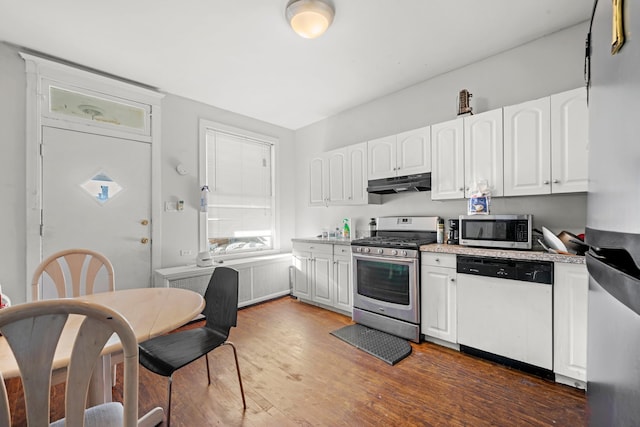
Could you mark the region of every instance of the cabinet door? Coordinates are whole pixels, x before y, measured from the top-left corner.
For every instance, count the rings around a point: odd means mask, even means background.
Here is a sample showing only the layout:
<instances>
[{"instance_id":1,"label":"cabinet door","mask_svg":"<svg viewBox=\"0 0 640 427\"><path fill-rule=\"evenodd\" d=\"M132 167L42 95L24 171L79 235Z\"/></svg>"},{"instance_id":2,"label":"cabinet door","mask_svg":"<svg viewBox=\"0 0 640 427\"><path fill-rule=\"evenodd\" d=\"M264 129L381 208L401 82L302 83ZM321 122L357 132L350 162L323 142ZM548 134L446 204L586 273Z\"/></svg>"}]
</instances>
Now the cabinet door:
<instances>
[{"instance_id":1,"label":"cabinet door","mask_svg":"<svg viewBox=\"0 0 640 427\"><path fill-rule=\"evenodd\" d=\"M352 204L368 204L368 194L366 190L368 182L367 181L367 143L361 143L349 146L347 152L349 173L347 175L350 179L348 193L348 201Z\"/></svg>"},{"instance_id":2,"label":"cabinet door","mask_svg":"<svg viewBox=\"0 0 640 427\"><path fill-rule=\"evenodd\" d=\"M324 176L325 172L324 167L325 161L323 156L318 156L311 159L309 167L310 173L309 190L310 204L311 206L326 205L324 185L325 187L325 180Z\"/></svg>"},{"instance_id":3,"label":"cabinet door","mask_svg":"<svg viewBox=\"0 0 640 427\"><path fill-rule=\"evenodd\" d=\"M587 354L587 309L588 287L588 274L585 265L561 263L555 263L554 270L554 372L564 376L586 382Z\"/></svg>"},{"instance_id":4,"label":"cabinet door","mask_svg":"<svg viewBox=\"0 0 640 427\"><path fill-rule=\"evenodd\" d=\"M350 255L334 255L334 271L335 293L335 302L334 306L339 309L350 313L352 310L352 280L351 259Z\"/></svg>"},{"instance_id":5,"label":"cabinet door","mask_svg":"<svg viewBox=\"0 0 640 427\"><path fill-rule=\"evenodd\" d=\"M431 196L432 200L459 199L464 198L464 142L463 138L464 132L463 119L461 118L431 126L431 130L432 138L431 142L432 150L432 187Z\"/></svg>"},{"instance_id":6,"label":"cabinet door","mask_svg":"<svg viewBox=\"0 0 640 427\"><path fill-rule=\"evenodd\" d=\"M293 281L293 295L300 298L311 299L311 290L310 283L311 277L310 273L311 255L309 252L302 252L294 251L293 254L294 276Z\"/></svg>"},{"instance_id":7,"label":"cabinet door","mask_svg":"<svg viewBox=\"0 0 640 427\"><path fill-rule=\"evenodd\" d=\"M431 171L431 143L430 126L421 128L401 133L396 136L397 145L396 149L397 171L398 176L426 173Z\"/></svg>"},{"instance_id":8,"label":"cabinet door","mask_svg":"<svg viewBox=\"0 0 640 427\"><path fill-rule=\"evenodd\" d=\"M313 275L311 283L312 285L312 300L329 306L333 305L333 293L331 287L333 276L333 256L321 253L312 253Z\"/></svg>"},{"instance_id":9,"label":"cabinet door","mask_svg":"<svg viewBox=\"0 0 640 427\"><path fill-rule=\"evenodd\" d=\"M326 192L325 196L328 204L344 204L348 199L348 192L350 191L349 162L347 156L347 148L336 150L326 153L326 164L327 166L325 176L326 187Z\"/></svg>"},{"instance_id":10,"label":"cabinet door","mask_svg":"<svg viewBox=\"0 0 640 427\"><path fill-rule=\"evenodd\" d=\"M456 301L456 270L451 268L423 266L421 282L421 333L453 343L457 343L457 324L456 320L457 316Z\"/></svg>"},{"instance_id":11,"label":"cabinet door","mask_svg":"<svg viewBox=\"0 0 640 427\"><path fill-rule=\"evenodd\" d=\"M588 182L588 110L586 98L586 89L580 88L551 96L551 127L552 193L587 192Z\"/></svg>"},{"instance_id":12,"label":"cabinet door","mask_svg":"<svg viewBox=\"0 0 640 427\"><path fill-rule=\"evenodd\" d=\"M386 137L368 141L368 161L369 165L368 170L368 180L392 177L396 176L396 135Z\"/></svg>"},{"instance_id":13,"label":"cabinet door","mask_svg":"<svg viewBox=\"0 0 640 427\"><path fill-rule=\"evenodd\" d=\"M550 179L550 101L548 97L504 108L504 196L550 194L551 190Z\"/></svg>"},{"instance_id":14,"label":"cabinet door","mask_svg":"<svg viewBox=\"0 0 640 427\"><path fill-rule=\"evenodd\" d=\"M474 193L479 183L487 183L493 197L503 195L503 126L502 109L497 109L480 114L464 118L464 156L465 170L464 174L466 195L467 197Z\"/></svg>"}]
</instances>

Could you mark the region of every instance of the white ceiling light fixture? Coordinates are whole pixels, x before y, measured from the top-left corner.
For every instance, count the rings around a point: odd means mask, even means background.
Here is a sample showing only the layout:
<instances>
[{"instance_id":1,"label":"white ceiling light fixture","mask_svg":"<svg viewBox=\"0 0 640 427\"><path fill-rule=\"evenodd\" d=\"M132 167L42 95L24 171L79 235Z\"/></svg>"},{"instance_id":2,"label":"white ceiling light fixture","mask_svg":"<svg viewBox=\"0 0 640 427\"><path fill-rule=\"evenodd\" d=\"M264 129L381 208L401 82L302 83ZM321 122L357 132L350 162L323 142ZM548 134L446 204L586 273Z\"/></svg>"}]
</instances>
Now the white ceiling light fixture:
<instances>
[{"instance_id":1,"label":"white ceiling light fixture","mask_svg":"<svg viewBox=\"0 0 640 427\"><path fill-rule=\"evenodd\" d=\"M332 23L335 12L333 6L324 0L291 0L286 7L286 16L291 26L296 33L302 37L311 39L318 37L324 33Z\"/></svg>"}]
</instances>

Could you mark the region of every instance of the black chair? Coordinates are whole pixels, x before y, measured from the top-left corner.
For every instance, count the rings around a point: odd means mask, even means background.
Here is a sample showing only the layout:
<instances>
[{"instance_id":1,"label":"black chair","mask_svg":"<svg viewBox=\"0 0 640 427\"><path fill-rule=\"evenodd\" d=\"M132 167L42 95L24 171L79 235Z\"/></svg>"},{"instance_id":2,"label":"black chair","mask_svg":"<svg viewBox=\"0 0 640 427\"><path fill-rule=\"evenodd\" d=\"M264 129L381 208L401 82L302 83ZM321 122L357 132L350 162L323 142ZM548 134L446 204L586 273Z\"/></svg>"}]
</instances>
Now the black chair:
<instances>
[{"instance_id":1,"label":"black chair","mask_svg":"<svg viewBox=\"0 0 640 427\"><path fill-rule=\"evenodd\" d=\"M207 368L208 384L211 384L209 361L207 356L209 352L222 345L229 345L233 350L243 404L246 410L246 404L236 350L232 343L227 341L231 327L236 326L237 320L238 294L238 272L232 268L224 267L216 267L211 277L204 297L206 304L203 313L206 319L206 324L202 327L177 332L156 337L139 344L139 361L147 369L157 374L168 377L167 427L170 425L172 377L174 372L201 357L205 356Z\"/></svg>"}]
</instances>

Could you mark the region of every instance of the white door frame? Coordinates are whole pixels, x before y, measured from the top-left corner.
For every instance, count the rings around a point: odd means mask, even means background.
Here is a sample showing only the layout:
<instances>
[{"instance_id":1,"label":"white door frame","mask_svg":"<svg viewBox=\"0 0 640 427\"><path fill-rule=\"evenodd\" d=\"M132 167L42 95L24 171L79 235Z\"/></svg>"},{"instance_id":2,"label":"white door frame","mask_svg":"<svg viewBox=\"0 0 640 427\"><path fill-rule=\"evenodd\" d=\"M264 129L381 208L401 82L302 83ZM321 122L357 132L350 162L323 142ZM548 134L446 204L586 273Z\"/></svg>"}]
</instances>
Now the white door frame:
<instances>
[{"instance_id":1,"label":"white door frame","mask_svg":"<svg viewBox=\"0 0 640 427\"><path fill-rule=\"evenodd\" d=\"M151 143L151 246L151 270L149 274L151 280L153 271L161 267L161 181L160 167L161 149L161 113L160 102L164 95L149 89L29 54L20 52L20 56L25 60L27 79L26 106L26 198L26 273L27 301L32 300L30 281L35 270L42 259L41 233L40 228L42 213L42 166L40 152L43 125L52 125L56 127L143 141ZM128 133L124 130L98 128L89 124L80 124L54 117L42 106L48 104L48 94L43 88L45 79L74 87L150 106L150 135Z\"/></svg>"}]
</instances>

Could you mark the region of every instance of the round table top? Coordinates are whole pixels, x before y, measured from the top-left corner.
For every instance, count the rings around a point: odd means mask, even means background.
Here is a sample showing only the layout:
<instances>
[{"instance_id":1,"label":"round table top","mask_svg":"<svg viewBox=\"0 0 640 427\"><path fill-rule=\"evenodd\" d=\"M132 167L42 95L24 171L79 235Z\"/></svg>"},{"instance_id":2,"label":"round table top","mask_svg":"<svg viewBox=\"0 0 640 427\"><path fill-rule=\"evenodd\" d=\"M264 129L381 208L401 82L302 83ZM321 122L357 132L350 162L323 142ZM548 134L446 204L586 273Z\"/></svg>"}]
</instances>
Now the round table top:
<instances>
[{"instance_id":1,"label":"round table top","mask_svg":"<svg viewBox=\"0 0 640 427\"><path fill-rule=\"evenodd\" d=\"M199 294L189 290L177 288L140 288L99 293L78 297L76 299L89 301L107 306L117 311L129 321L139 343L148 339L168 332L187 323L201 313L205 305L203 297ZM54 360L53 369L67 367L71 350L71 346L80 324L82 316L71 315L68 320L63 331ZM11 378L19 375L19 370L7 342L4 337L0 337L0 370L4 378ZM119 341L115 335L107 343L104 353L111 353L121 349Z\"/></svg>"}]
</instances>

